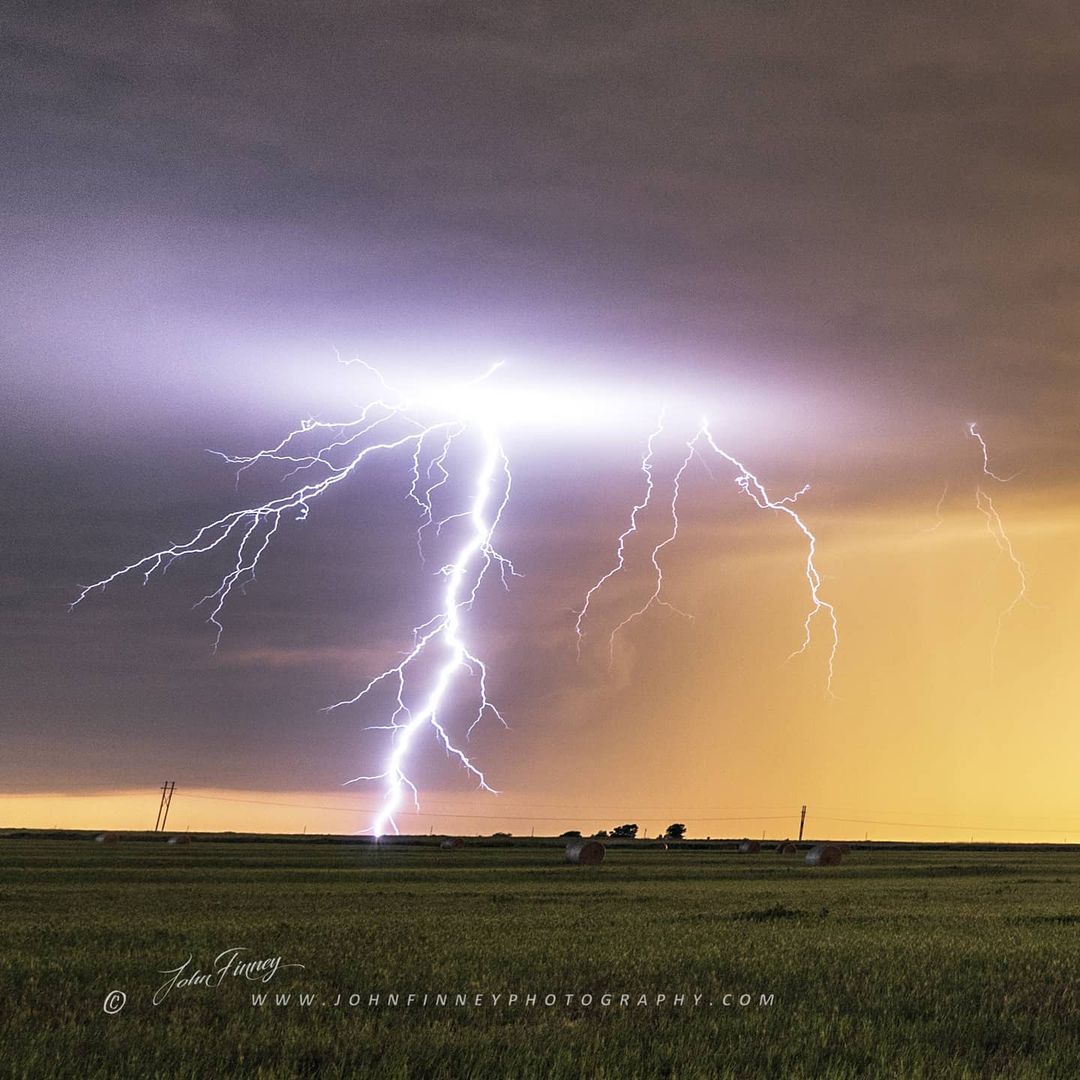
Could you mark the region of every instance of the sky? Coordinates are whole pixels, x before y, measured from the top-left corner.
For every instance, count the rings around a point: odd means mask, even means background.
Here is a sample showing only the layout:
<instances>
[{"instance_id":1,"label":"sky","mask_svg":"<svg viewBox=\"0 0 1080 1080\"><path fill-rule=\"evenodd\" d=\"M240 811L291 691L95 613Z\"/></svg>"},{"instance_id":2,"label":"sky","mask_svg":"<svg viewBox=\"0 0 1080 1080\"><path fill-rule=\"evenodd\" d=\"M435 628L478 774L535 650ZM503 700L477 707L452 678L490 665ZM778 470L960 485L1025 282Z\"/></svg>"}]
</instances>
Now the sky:
<instances>
[{"instance_id":1,"label":"sky","mask_svg":"<svg viewBox=\"0 0 1080 1080\"><path fill-rule=\"evenodd\" d=\"M993 6L789 4L170 3L7 5L2 70L0 425L0 825L148 827L162 780L177 780L176 827L349 832L365 828L378 789L341 785L380 757L379 709L323 712L395 658L430 611L439 582L416 558L407 461L389 456L281 531L246 596L229 601L221 647L192 604L219 580L223 561L190 562L144 588L123 582L68 612L80 587L281 486L273 468L242 478L206 449L245 453L273 445L303 417L339 418L371 385L336 358L362 357L388 374L466 381L501 359L511 383L625 408L614 422L503 431L515 478L499 541L523 575L507 593L491 580L467 618L508 726L482 724L468 745L501 795L481 793L429 738L415 756L424 812L401 822L410 831L546 833L635 821L654 832L677 819L694 835L792 835L804 802L811 834L838 837L1059 840L1080 830L1077 798L1080 434L1075 423L1080 302L1075 243L1080 162L1080 26L1065 2ZM683 486L680 538L663 555L668 597L694 620L654 610L621 634L609 665L607 633L651 592L648 553L666 526L660 504L591 619L579 661L573 622L588 587L607 570L641 484L640 457L658 405L668 400L708 410L718 441L782 495L812 484L799 502L841 630L832 695L826 694L827 633L794 659L807 606L804 541L788 520L749 505L723 463L693 463ZM1010 610L1020 579L976 503L980 484L991 496L1026 575L1029 600ZM657 457L658 491L666 491L688 432L672 421ZM985 435L1000 484L985 476L971 421Z\"/></svg>"}]
</instances>

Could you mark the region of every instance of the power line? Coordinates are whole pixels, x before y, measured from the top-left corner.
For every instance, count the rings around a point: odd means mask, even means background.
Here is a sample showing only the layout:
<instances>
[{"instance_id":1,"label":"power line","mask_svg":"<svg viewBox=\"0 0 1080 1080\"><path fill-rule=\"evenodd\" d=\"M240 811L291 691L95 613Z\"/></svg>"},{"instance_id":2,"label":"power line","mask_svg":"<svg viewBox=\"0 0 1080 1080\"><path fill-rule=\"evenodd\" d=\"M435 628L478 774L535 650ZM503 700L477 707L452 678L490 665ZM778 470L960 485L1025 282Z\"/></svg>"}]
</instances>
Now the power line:
<instances>
[{"instance_id":1,"label":"power line","mask_svg":"<svg viewBox=\"0 0 1080 1080\"><path fill-rule=\"evenodd\" d=\"M837 822L849 825L883 825L895 828L949 828L971 833L1027 833L1038 831L1038 826L996 825L948 825L938 822L884 821L872 818L834 818L825 814L815 814L819 821ZM492 814L447 812L431 810L401 810L399 814L413 818L449 818L480 821L557 821L561 815L543 817L515 814ZM301 810L327 810L339 813L355 813L367 808L361 807L334 807L317 805L310 802L277 802L264 799L245 799L214 795L195 795L189 792L184 798L203 799L213 802L242 802L256 806L267 806ZM731 821L788 821L794 814L747 814L707 815L680 811L694 821L708 822ZM568 814L585 821L605 821L604 815L590 814ZM1058 822L1058 828L1066 823Z\"/></svg>"},{"instance_id":2,"label":"power line","mask_svg":"<svg viewBox=\"0 0 1080 1080\"><path fill-rule=\"evenodd\" d=\"M929 823L897 822L866 819L836 818L818 815L819 820L835 822L863 824L872 824L885 826L911 828L957 829L970 832L991 831L1025 832L1039 831L1043 826L1012 827L977 825L952 825Z\"/></svg>"},{"instance_id":3,"label":"power line","mask_svg":"<svg viewBox=\"0 0 1080 1080\"><path fill-rule=\"evenodd\" d=\"M706 817L716 811L725 814L742 810L789 811L787 806L755 807L693 808L653 807L625 804L620 807L590 807L594 811L598 811L605 815L612 814L635 813L639 815L654 814L680 814L699 818ZM189 793L185 797L211 799L222 801L245 802L263 805L290 806L301 808L344 810L353 811L368 808L363 806L343 807L330 807L291 802L271 802L219 796L196 795ZM579 816L584 812L574 804L526 803L515 803L515 807L521 809L559 809L572 816ZM439 804L425 804L429 810L442 812ZM745 814L748 819L761 820L769 816ZM790 813L776 814L777 818L790 816ZM460 816L482 817L482 814L467 814Z\"/></svg>"},{"instance_id":4,"label":"power line","mask_svg":"<svg viewBox=\"0 0 1080 1080\"><path fill-rule=\"evenodd\" d=\"M752 808L728 807L712 810L636 807L632 810L592 809L597 812L586 813L552 802L526 802L518 808L566 808L562 814L485 814L443 810L436 805L420 810L401 810L398 814L412 818L444 818L466 821L498 821L557 822L561 821L602 822L617 814L630 813L642 817L666 813L700 823L731 822L795 821L797 811L776 814L732 813L741 809L782 809L778 807ZM852 825L878 825L890 828L937 828L969 833L1024 833L1056 831L1080 828L1076 821L1057 819L1043 819L1047 824L1013 825L962 825L920 821L892 821L815 813L814 820ZM224 795L203 795L185 791L183 798L213 802L236 802L241 805L275 807L287 810L320 810L336 813L356 814L368 811L368 806L329 806L312 802L290 802L267 799L248 799ZM171 800L174 781L163 784L162 803L156 828L163 829L162 813ZM131 798L145 798L140 793L116 793Z\"/></svg>"},{"instance_id":5,"label":"power line","mask_svg":"<svg viewBox=\"0 0 1080 1080\"><path fill-rule=\"evenodd\" d=\"M606 821L608 816L570 814L545 817L512 815L493 815L443 812L434 810L402 810L395 813L401 816L428 817L505 821L554 821L566 816L588 821ZM368 808L364 807L345 807L245 799L202 795L187 793L184 797L211 801L239 803L301 809L313 809L354 814ZM790 814L778 815L741 815L726 817L694 817L699 821L747 821L784 820L791 818Z\"/></svg>"},{"instance_id":6,"label":"power line","mask_svg":"<svg viewBox=\"0 0 1080 1080\"><path fill-rule=\"evenodd\" d=\"M717 815L736 815L719 818L723 820L745 819L750 820L767 820L785 818L792 815L787 805L767 806L689 807L654 807L628 803L620 806L591 806L587 811L575 804L514 802L515 809L555 809L563 811L570 816L636 814L640 816L669 814L686 816L700 820L715 820ZM843 808L825 806L814 816L824 820L870 824L909 824L902 822L894 822L843 816L825 816L829 811L841 815L864 812L905 815L913 812L917 817L920 812L903 809ZM233 797L198 795L188 793L186 797L256 804L353 812L371 808L365 804L348 807L318 805L302 803L245 799ZM432 813L470 817L499 817L503 815L461 814L456 810L444 810L442 804L425 802L424 816ZM1044 818L1027 820L1039 822L1025 827L1035 829L1045 825L1057 828L1064 824L1080 828L1080 821L1064 822L1060 817L1053 816ZM914 828L929 823L910 823ZM537 816L534 820L549 820L544 816ZM970 828L970 826L940 826L945 827ZM995 828L990 826L976 826L976 828ZM775 815L772 811L785 811ZM766 813L750 813L762 810Z\"/></svg>"}]
</instances>

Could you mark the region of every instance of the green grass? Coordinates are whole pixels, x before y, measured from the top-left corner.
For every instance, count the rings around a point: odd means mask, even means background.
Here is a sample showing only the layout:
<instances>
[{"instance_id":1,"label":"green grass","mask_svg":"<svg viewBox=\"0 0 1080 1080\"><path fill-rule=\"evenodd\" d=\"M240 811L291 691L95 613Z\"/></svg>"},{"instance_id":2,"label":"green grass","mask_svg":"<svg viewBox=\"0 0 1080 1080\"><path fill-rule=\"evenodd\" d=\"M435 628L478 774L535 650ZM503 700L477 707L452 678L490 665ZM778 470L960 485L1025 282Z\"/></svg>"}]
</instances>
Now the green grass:
<instances>
[{"instance_id":1,"label":"green grass","mask_svg":"<svg viewBox=\"0 0 1080 1080\"><path fill-rule=\"evenodd\" d=\"M1053 850L855 849L838 868L807 868L796 858L716 850L613 847L599 869L564 866L558 848L541 844L442 851L423 844L375 851L355 844L202 842L177 849L145 839L98 847L89 838L0 838L0 1069L25 1077L252 1077L313 1076L463 1078L804 1077L1080 1077L1080 853ZM369 993L520 994L702 994L702 1006L500 1005L367 1007ZM206 969L221 950L236 946L307 967L280 973L266 988L231 978L218 988L177 988L157 1007L150 1000L163 975L191 955ZM289 1006L251 1006L251 993L293 993ZM108 1017L101 1004L113 988L128 993L126 1008ZM748 1007L723 1007L724 992L753 995ZM322 1005L356 992L364 1005ZM298 1006L299 992L314 994L315 1005Z\"/></svg>"}]
</instances>

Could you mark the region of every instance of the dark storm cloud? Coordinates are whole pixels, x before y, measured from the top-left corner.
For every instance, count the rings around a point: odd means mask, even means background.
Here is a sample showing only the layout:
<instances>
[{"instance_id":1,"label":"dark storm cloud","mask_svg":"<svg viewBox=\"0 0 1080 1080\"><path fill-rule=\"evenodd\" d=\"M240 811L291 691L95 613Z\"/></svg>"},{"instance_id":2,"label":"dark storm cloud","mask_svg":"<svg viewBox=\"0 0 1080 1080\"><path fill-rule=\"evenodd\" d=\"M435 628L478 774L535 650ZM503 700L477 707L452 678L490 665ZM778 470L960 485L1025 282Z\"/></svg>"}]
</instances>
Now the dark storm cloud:
<instances>
[{"instance_id":1,"label":"dark storm cloud","mask_svg":"<svg viewBox=\"0 0 1080 1080\"><path fill-rule=\"evenodd\" d=\"M137 250L145 217L220 229L255 258L280 259L284 284L309 275L300 308L327 290L337 302L373 286L392 323L416 318L417 311L493 299L491 320L538 329L522 309L535 305L544 320L566 303L572 334L676 347L698 355L753 347L761 363L792 350L809 375L827 378L839 360L851 376L888 379L893 365L921 361L935 387L970 395L969 375L989 362L1008 379L1029 362L1071 366L1078 308L1072 220L1077 198L1080 31L1067 5L1043 4L957 10L907 3L852 12L848 5L581 4L247 4L171 3L131 5L17 5L7 21L4 78L8 91L5 179L18 216L57 231L64 218L107 220ZM242 275L235 301L241 310L283 285L265 264ZM211 276L221 253L190 252Z\"/></svg>"},{"instance_id":2,"label":"dark storm cloud","mask_svg":"<svg viewBox=\"0 0 1080 1080\"><path fill-rule=\"evenodd\" d=\"M196 457L204 445L263 443L320 399L308 380L278 378L300 350L305 365L337 342L380 342L397 349L517 352L556 372L586 363L609 374L745 382L832 402L819 442L855 436L863 463L920 451L895 439L948 439L969 416L1001 417L997 432L1019 446L1033 422L1032 467L1075 467L1073 407L1080 308L1076 239L1080 166L1080 31L1072 5L596 3L169 3L11 3L4 11L0 57L4 256L0 326L7 462L2 517L8 560L0 581L6 645L5 712L24 732L63 720L65 738L138 738L147 693L170 731L189 730L194 763L201 733L217 729L256 680L246 678L260 656L276 673L238 729L251 739L257 715L282 739L290 716L325 702L284 677L302 658L339 666L341 649L369 634L384 642L405 604L391 551L363 528L355 565L344 515L315 548L330 573L274 574L260 622L238 630L240 663L222 663L192 706L194 631L167 630L175 605L126 633L113 611L56 629L51 606L65 591L230 504L232 479ZM123 669L144 672L118 705L108 682ZM315 595L327 600L321 616L296 604ZM361 598L371 625L348 616ZM161 601L134 594L130 611ZM528 664L511 661L526 689Z\"/></svg>"}]
</instances>

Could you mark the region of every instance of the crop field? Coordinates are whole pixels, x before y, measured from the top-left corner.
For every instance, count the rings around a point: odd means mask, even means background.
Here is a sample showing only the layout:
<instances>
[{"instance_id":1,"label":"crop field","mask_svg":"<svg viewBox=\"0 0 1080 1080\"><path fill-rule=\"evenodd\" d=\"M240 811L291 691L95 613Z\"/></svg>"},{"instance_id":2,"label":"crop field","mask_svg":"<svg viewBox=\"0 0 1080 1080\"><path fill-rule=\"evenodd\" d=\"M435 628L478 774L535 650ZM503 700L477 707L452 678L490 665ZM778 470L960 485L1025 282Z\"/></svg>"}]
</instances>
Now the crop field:
<instances>
[{"instance_id":1,"label":"crop field","mask_svg":"<svg viewBox=\"0 0 1080 1080\"><path fill-rule=\"evenodd\" d=\"M278 1077L307 1076L475 1078L650 1077L1080 1077L1080 852L1065 849L853 848L839 867L815 868L769 851L747 856L720 847L613 845L602 867L568 867L555 842L440 850L434 842L385 847L312 841L229 842L206 839L178 847L145 837L99 846L89 838L25 835L0 841L0 1068L25 1077Z\"/></svg>"}]
</instances>

